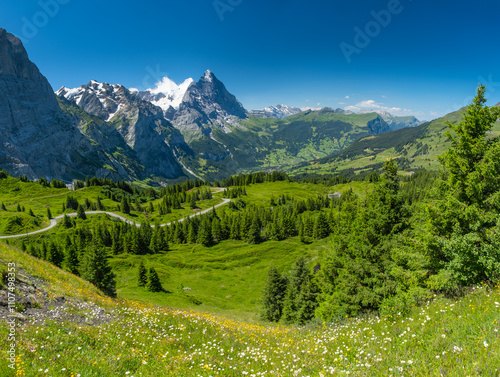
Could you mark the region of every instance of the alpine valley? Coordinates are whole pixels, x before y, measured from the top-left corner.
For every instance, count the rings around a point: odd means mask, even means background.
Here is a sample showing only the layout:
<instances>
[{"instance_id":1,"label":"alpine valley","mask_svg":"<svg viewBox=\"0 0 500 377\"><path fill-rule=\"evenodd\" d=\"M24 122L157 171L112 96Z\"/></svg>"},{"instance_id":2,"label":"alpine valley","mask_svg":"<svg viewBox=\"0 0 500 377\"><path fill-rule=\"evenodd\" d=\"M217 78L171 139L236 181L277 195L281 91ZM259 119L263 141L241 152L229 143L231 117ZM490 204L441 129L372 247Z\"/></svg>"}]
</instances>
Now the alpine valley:
<instances>
[{"instance_id":1,"label":"alpine valley","mask_svg":"<svg viewBox=\"0 0 500 377\"><path fill-rule=\"evenodd\" d=\"M62 87L54 93L49 83L30 59L20 40L1 28L0 43L2 57L0 69L1 84L0 99L0 140L3 147L0 153L0 166L14 176L26 175L30 179L42 177L68 180L92 176L131 181L138 181L153 185L185 180L190 178L221 179L233 174L267 170L288 170L304 163L339 153L359 139L386 133L392 130L416 126L421 123L414 117L397 117L390 114L364 111L358 114L340 109L303 110L285 105L272 106L261 110L247 111L237 99L211 71L207 70L199 80L187 79L179 86L166 76L154 88L141 91L119 85L92 81L77 88Z\"/></svg>"}]
</instances>

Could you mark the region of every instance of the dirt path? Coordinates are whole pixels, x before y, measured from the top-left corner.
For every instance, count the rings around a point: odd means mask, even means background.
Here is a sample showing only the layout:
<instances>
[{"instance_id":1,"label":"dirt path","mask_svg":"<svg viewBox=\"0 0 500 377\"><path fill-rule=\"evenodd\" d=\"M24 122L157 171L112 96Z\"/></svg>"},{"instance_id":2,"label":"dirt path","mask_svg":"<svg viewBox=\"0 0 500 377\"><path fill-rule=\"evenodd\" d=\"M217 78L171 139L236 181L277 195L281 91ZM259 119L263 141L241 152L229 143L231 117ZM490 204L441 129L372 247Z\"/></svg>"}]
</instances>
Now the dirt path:
<instances>
[{"instance_id":1,"label":"dirt path","mask_svg":"<svg viewBox=\"0 0 500 377\"><path fill-rule=\"evenodd\" d=\"M63 214L52 219L50 225L46 228L31 232L16 235L4 236L0 236L0 239L6 239L22 237L37 234L48 231L53 228L57 225L57 220L61 220L64 216ZM129 224L139 227L139 224L127 219L124 217L114 213L105 211L87 211L85 215L106 214L113 217L117 218ZM201 211L176 221L181 222L187 219L207 213L211 211L215 208L222 206L230 202L230 199L223 198L223 202L210 208ZM71 217L76 217L78 213L70 213L65 215ZM173 223L172 222L164 224L161 224L160 227L169 226ZM220 192L225 189L222 188L215 192ZM155 227L153 224L151 227Z\"/></svg>"}]
</instances>

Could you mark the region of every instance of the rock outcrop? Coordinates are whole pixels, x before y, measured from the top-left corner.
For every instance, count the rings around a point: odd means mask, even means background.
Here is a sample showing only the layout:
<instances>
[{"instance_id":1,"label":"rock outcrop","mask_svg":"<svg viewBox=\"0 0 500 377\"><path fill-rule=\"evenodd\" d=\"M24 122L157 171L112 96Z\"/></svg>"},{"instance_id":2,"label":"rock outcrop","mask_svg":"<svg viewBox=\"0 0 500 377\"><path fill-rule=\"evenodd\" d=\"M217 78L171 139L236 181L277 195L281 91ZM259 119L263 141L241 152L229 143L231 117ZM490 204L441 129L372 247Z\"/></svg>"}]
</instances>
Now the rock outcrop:
<instances>
[{"instance_id":1,"label":"rock outcrop","mask_svg":"<svg viewBox=\"0 0 500 377\"><path fill-rule=\"evenodd\" d=\"M69 180L88 175L109 176L115 178L127 178L102 168L106 164L111 164L108 158L100 153L67 117L62 112L50 84L30 59L20 40L3 29L0 30L0 166L13 175L26 175L31 178L45 177Z\"/></svg>"}]
</instances>

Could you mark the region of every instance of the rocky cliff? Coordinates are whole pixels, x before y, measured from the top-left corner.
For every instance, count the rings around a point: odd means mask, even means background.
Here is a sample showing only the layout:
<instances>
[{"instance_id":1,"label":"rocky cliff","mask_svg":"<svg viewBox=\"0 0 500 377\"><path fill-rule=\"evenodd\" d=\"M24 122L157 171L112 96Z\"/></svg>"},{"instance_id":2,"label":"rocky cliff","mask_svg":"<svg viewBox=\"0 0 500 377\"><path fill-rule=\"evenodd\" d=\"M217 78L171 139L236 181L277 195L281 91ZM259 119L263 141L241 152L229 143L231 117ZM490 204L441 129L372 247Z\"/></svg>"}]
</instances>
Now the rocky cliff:
<instances>
[{"instance_id":1,"label":"rocky cliff","mask_svg":"<svg viewBox=\"0 0 500 377\"><path fill-rule=\"evenodd\" d=\"M90 142L62 112L51 87L47 80L30 60L20 40L3 29L0 30L0 166L14 175L26 175L31 178L43 177L54 177L67 180L88 175L110 176L120 178L118 173L101 168L106 164L112 165L111 161L96 148Z\"/></svg>"}]
</instances>

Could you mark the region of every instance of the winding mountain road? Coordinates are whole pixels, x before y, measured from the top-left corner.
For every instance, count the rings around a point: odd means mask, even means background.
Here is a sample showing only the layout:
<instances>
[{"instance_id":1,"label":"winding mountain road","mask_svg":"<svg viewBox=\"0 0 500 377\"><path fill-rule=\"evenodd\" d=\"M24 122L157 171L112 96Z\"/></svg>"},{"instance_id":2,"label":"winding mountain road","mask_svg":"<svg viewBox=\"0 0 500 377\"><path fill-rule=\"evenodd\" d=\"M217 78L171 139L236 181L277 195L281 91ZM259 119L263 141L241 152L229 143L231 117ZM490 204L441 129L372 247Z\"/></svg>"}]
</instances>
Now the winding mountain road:
<instances>
[{"instance_id":1,"label":"winding mountain road","mask_svg":"<svg viewBox=\"0 0 500 377\"><path fill-rule=\"evenodd\" d=\"M50 221L50 225L46 228L31 232L16 235L4 236L0 236L0 239L6 239L22 237L37 234L48 231L53 228L57 225L57 220L63 219L64 214L53 218ZM100 214L106 214L113 217L117 218L131 225L140 226L141 224L129 220L124 217L114 213L105 211L89 211L84 213L87 215ZM222 206L230 202L230 199L223 198L223 202L210 208L201 211L176 221L179 222L185 221L186 219L202 215L211 211L215 208ZM76 217L78 213L70 213L65 215L71 217ZM164 224L160 224L160 227L169 226L174 222ZM155 227L155 225L151 225L151 227Z\"/></svg>"}]
</instances>

